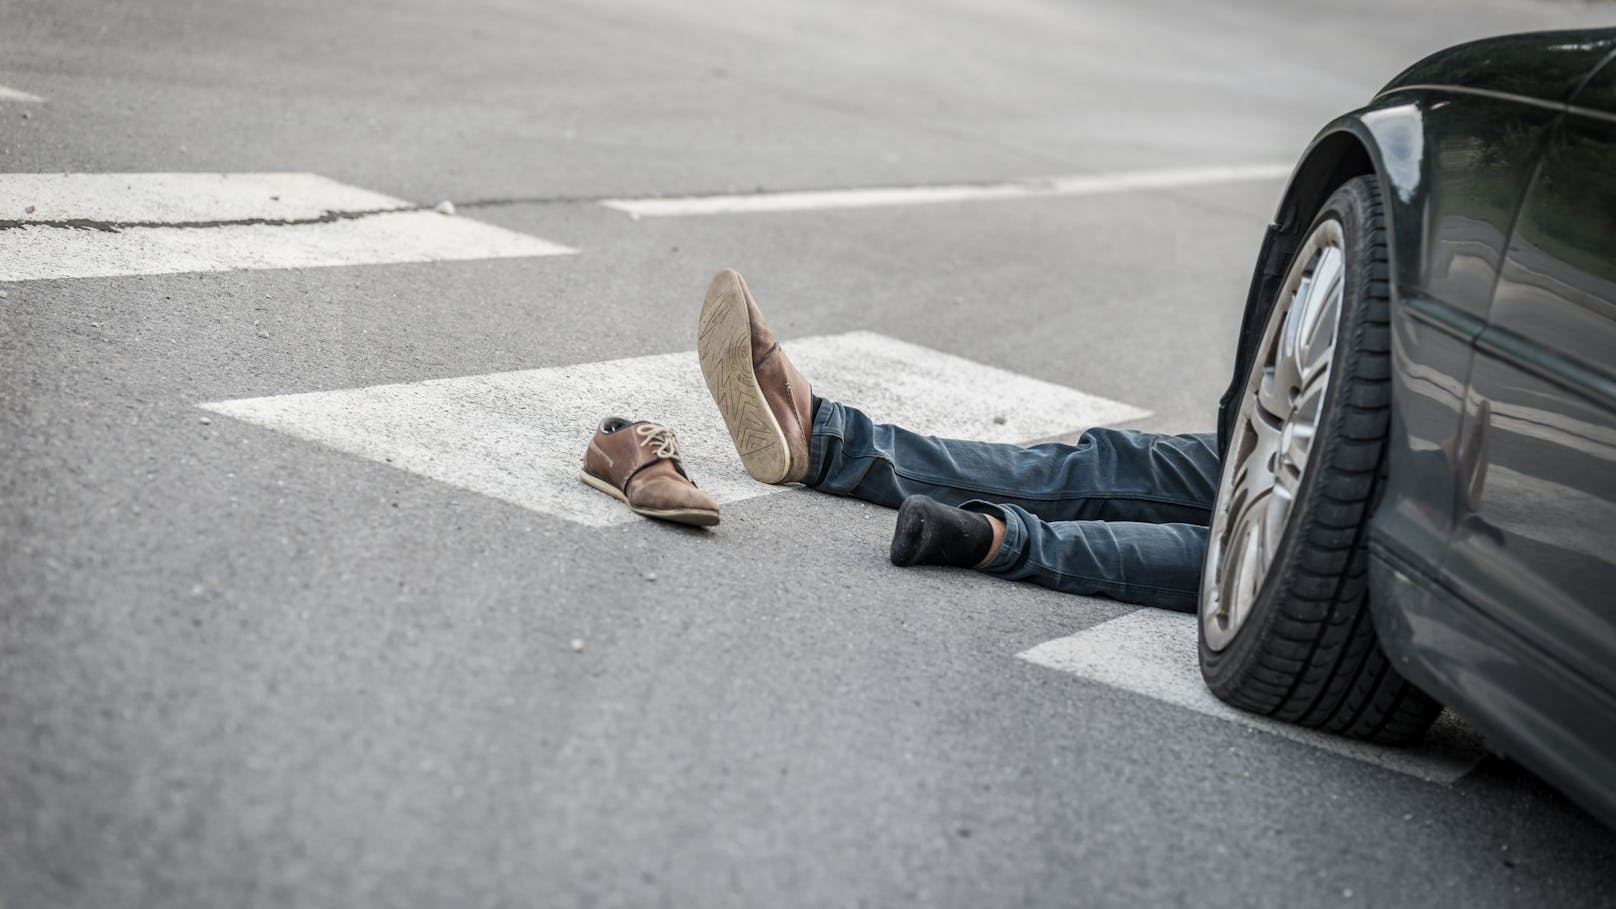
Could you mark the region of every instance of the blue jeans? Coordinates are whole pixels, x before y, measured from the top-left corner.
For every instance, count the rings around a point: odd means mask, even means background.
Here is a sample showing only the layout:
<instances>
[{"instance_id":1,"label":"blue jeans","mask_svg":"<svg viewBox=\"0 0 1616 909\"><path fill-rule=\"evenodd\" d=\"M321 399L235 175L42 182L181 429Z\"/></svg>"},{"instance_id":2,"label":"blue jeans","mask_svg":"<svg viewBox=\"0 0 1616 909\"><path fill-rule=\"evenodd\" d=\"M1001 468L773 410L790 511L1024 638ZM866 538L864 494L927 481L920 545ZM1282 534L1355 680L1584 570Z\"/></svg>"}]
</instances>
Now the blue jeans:
<instances>
[{"instance_id":1,"label":"blue jeans","mask_svg":"<svg viewBox=\"0 0 1616 909\"><path fill-rule=\"evenodd\" d=\"M1168 435L1100 428L1086 431L1075 445L1048 443L1029 447L927 437L893 425L877 424L853 406L817 399L806 486L895 508L910 494L925 494L943 503L996 516L1004 521L1007 533L998 554L980 570L1011 579L1027 580L1053 589L1188 612L1195 612L1209 520L1221 468L1214 435L1205 434Z\"/></svg>"}]
</instances>

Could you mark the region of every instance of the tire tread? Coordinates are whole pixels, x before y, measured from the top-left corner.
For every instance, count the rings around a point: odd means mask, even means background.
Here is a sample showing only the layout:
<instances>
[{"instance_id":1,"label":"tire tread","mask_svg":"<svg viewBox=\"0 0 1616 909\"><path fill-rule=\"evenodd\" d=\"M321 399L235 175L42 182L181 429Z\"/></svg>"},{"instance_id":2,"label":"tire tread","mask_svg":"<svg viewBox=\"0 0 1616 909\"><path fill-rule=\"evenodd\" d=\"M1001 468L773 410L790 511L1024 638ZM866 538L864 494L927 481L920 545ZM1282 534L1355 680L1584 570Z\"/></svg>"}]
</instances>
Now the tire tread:
<instances>
[{"instance_id":1,"label":"tire tread","mask_svg":"<svg viewBox=\"0 0 1616 909\"><path fill-rule=\"evenodd\" d=\"M1235 706L1277 719L1376 742L1401 745L1417 740L1440 712L1441 706L1397 673L1378 642L1368 603L1366 528L1383 474L1391 405L1390 257L1382 205L1374 176L1360 176L1341 185L1321 209L1319 218L1339 214L1349 254L1348 297L1344 300L1334 377L1302 496L1293 507L1292 520L1301 522L1282 549L1250 619L1222 654L1201 644L1203 674L1215 695ZM1249 646L1236 647L1247 633L1256 635Z\"/></svg>"}]
</instances>

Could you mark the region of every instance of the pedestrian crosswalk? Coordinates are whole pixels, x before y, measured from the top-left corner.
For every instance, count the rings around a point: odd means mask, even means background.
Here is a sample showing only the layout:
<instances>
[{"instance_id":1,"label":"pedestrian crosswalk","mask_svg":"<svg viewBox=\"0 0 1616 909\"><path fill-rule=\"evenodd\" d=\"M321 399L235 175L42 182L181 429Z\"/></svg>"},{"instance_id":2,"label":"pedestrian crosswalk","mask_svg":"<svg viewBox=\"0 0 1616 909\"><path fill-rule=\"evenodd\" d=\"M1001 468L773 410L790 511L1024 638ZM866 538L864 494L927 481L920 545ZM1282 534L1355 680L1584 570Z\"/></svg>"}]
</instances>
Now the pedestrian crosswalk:
<instances>
[{"instance_id":1,"label":"pedestrian crosswalk","mask_svg":"<svg viewBox=\"0 0 1616 909\"><path fill-rule=\"evenodd\" d=\"M0 281L353 265L559 255L577 251L562 245L438 211L308 173L185 173L71 174L0 174Z\"/></svg>"},{"instance_id":2,"label":"pedestrian crosswalk","mask_svg":"<svg viewBox=\"0 0 1616 909\"><path fill-rule=\"evenodd\" d=\"M1219 719L1254 728L1292 741L1434 783L1451 784L1475 767L1485 754L1485 747L1474 732L1446 714L1418 746L1407 748L1383 747L1273 721L1232 708L1213 696L1202 681L1198 661L1196 616L1153 609L1142 609L1085 629L1074 635L1049 641L1016 655L1021 659Z\"/></svg>"},{"instance_id":3,"label":"pedestrian crosswalk","mask_svg":"<svg viewBox=\"0 0 1616 909\"><path fill-rule=\"evenodd\" d=\"M687 467L700 485L723 505L780 491L747 477L701 377L694 351L486 375L206 403L203 408L589 527L641 520L611 499L585 487L577 478L584 443L597 423L610 414L671 425L679 436ZM852 332L786 341L789 353L820 394L862 405L872 413L929 434L1007 442L1023 442L1147 417L1142 409L874 333Z\"/></svg>"}]
</instances>

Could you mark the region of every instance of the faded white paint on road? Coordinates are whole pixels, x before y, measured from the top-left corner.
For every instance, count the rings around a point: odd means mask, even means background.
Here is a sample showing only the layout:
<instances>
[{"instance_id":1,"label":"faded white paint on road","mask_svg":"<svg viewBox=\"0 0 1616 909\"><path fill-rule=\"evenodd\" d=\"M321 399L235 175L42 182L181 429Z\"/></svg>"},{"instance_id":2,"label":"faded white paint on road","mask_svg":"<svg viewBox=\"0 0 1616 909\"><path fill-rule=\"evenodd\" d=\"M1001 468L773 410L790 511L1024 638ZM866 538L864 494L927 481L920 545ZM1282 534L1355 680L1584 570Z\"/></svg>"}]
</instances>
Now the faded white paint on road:
<instances>
[{"instance_id":1,"label":"faded white paint on road","mask_svg":"<svg viewBox=\"0 0 1616 909\"><path fill-rule=\"evenodd\" d=\"M1256 728L1300 743L1436 783L1451 784L1473 768L1486 753L1478 735L1445 713L1420 745L1409 748L1388 748L1272 721L1227 706L1207 690L1198 665L1196 616L1153 609L1142 609L1102 623L1071 636L1050 641L1018 654L1021 659L1236 723Z\"/></svg>"},{"instance_id":2,"label":"faded white paint on road","mask_svg":"<svg viewBox=\"0 0 1616 909\"><path fill-rule=\"evenodd\" d=\"M679 434L687 467L700 485L723 504L780 491L747 477L703 381L693 351L498 374L208 403L204 408L584 525L601 526L640 520L618 502L582 484L577 476L582 453L596 424L608 414L667 423ZM876 419L890 419L927 434L1010 442L1047 438L1097 425L1136 420L1149 414L1134 407L872 333L856 332L788 341L786 348L819 394L862 406Z\"/></svg>"},{"instance_id":3,"label":"faded white paint on road","mask_svg":"<svg viewBox=\"0 0 1616 909\"><path fill-rule=\"evenodd\" d=\"M558 255L576 252L568 247L472 220L423 211L409 202L304 173L218 174L174 174L0 174L0 221L21 222L0 229L0 281L277 268L288 268Z\"/></svg>"},{"instance_id":4,"label":"faded white paint on road","mask_svg":"<svg viewBox=\"0 0 1616 909\"><path fill-rule=\"evenodd\" d=\"M31 173L0 174L0 218L48 222L77 219L99 222L157 222L166 223L312 219L334 211L413 210L419 206L390 196L348 185L315 174L291 173ZM24 216L27 206L35 209Z\"/></svg>"},{"instance_id":5,"label":"faded white paint on road","mask_svg":"<svg viewBox=\"0 0 1616 909\"><path fill-rule=\"evenodd\" d=\"M0 101L16 101L28 103L43 103L44 99L36 95L26 92L0 85Z\"/></svg>"},{"instance_id":6,"label":"faded white paint on road","mask_svg":"<svg viewBox=\"0 0 1616 909\"><path fill-rule=\"evenodd\" d=\"M1282 179L1291 172L1291 164L1253 164L1069 175L994 183L823 190L745 194L603 200L600 205L630 214L634 218L864 208L1102 194Z\"/></svg>"}]
</instances>

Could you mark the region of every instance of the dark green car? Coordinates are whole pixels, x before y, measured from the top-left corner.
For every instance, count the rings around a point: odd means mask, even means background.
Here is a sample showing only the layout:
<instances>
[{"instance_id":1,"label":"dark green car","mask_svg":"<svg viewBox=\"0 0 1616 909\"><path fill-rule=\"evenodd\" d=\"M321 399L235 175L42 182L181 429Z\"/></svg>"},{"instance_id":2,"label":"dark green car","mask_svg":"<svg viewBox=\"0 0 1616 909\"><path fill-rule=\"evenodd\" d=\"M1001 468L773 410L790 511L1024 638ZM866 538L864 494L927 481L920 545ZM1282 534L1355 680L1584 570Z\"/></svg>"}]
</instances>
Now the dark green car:
<instances>
[{"instance_id":1,"label":"dark green car","mask_svg":"<svg viewBox=\"0 0 1616 909\"><path fill-rule=\"evenodd\" d=\"M1483 731L1491 747L1536 770L1609 823L1616 823L1616 29L1509 36L1463 45L1434 55L1397 76L1369 104L1327 125L1299 162L1259 255L1240 335L1235 376L1220 408L1219 435L1224 465L1200 600L1201 669L1213 692L1232 704L1277 718L1375 741L1402 743L1418 739L1446 704Z\"/></svg>"}]
</instances>

